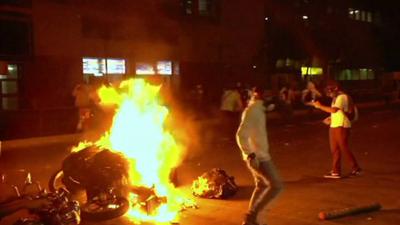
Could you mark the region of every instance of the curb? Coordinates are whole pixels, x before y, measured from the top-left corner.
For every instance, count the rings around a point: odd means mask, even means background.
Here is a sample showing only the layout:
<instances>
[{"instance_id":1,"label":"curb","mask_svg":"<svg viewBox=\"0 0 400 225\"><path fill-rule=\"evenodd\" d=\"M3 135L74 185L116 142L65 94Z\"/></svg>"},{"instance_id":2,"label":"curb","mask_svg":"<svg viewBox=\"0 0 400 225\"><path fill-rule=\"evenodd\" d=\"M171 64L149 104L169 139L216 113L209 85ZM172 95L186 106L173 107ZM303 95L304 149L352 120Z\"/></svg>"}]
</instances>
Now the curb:
<instances>
[{"instance_id":1,"label":"curb","mask_svg":"<svg viewBox=\"0 0 400 225\"><path fill-rule=\"evenodd\" d=\"M65 143L71 143L79 141L83 134L79 133L74 133L76 134L72 134L58 135L41 137L37 137L22 139L9 140L5 141L0 141L0 155L1 157L1 153L10 150L18 149L22 149L28 147L35 147L39 146L56 144Z\"/></svg>"}]
</instances>

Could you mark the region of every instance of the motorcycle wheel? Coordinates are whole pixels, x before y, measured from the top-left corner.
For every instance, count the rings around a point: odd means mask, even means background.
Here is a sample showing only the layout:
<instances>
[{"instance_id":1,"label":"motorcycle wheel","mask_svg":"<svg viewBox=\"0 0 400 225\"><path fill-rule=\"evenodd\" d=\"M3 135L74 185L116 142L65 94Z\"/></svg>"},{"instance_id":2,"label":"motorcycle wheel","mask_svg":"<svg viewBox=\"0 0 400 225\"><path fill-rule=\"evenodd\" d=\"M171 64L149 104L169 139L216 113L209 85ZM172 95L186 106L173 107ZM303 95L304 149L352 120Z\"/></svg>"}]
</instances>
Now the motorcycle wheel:
<instances>
[{"instance_id":1,"label":"motorcycle wheel","mask_svg":"<svg viewBox=\"0 0 400 225\"><path fill-rule=\"evenodd\" d=\"M81 215L82 219L85 219L93 221L99 221L113 219L124 215L129 209L129 202L126 198L120 197L116 199L113 203L105 205L101 204L96 204L96 202L95 201L87 203L81 205Z\"/></svg>"},{"instance_id":2,"label":"motorcycle wheel","mask_svg":"<svg viewBox=\"0 0 400 225\"><path fill-rule=\"evenodd\" d=\"M65 179L64 174L62 169L60 169L54 173L50 178L48 184L48 185L50 192L54 192L60 188L65 188L70 192L76 192L81 189L81 188L78 183L76 183L69 179Z\"/></svg>"}]
</instances>

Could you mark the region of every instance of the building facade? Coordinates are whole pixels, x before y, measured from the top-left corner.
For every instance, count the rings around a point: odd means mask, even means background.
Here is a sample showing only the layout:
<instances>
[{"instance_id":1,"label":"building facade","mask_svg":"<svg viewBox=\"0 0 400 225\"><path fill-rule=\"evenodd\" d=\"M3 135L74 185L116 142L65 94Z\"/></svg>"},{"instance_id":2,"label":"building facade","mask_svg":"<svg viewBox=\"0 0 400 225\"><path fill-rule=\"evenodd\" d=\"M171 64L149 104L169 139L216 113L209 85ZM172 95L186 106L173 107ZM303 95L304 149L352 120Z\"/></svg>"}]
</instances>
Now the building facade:
<instances>
[{"instance_id":1,"label":"building facade","mask_svg":"<svg viewBox=\"0 0 400 225\"><path fill-rule=\"evenodd\" d=\"M177 88L190 88L197 84L203 84L213 91L223 87L227 82L234 82L243 76L257 78L253 73L253 60L255 53L262 43L264 7L264 1L255 1L251 4L237 1L233 2L218 0L157 0L135 1L123 0L111 2L104 0L95 1L63 0L21 0L17 1L0 1L1 22L5 27L1 32L6 38L2 40L0 52L1 62L5 69L2 73L2 86L6 87L2 92L2 108L6 110L30 108L62 107L71 103L71 91L76 84L83 81L102 80L113 81L136 75L143 76L154 75L170 82ZM16 31L10 32L11 27Z\"/></svg>"}]
</instances>

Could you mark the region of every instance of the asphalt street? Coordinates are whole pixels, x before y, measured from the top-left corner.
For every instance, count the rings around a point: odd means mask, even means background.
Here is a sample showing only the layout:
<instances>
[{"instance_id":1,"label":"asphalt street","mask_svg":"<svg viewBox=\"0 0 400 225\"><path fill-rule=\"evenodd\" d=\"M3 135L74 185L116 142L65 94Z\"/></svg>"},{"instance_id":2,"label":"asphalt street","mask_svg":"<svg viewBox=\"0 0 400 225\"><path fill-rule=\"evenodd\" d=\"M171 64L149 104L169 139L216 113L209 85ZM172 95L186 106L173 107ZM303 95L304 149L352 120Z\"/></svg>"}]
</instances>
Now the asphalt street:
<instances>
[{"instance_id":1,"label":"asphalt street","mask_svg":"<svg viewBox=\"0 0 400 225\"><path fill-rule=\"evenodd\" d=\"M351 135L351 147L363 170L362 176L339 179L326 179L321 176L330 169L330 154L328 146L328 128L322 124L319 115L312 119L300 118L289 124L273 120L269 121L268 128L272 157L284 181L284 191L268 208L261 216L264 223L272 225L344 224L349 225L395 225L400 224L400 142L399 134L400 120L399 109L383 109L363 112L360 119L353 127ZM197 144L189 145L187 158L178 169L179 188L189 194L191 182L204 172L217 167L225 170L234 177L239 189L238 193L230 199L222 200L196 199L199 208L184 210L178 224L203 225L229 225L240 224L247 207L248 200L251 194L253 181L242 160L238 149L233 139L225 136L218 121L198 121L190 134L196 136ZM0 171L7 174L8 183L22 183L21 170L30 171L35 179L40 181L45 187L49 177L60 165L63 158L68 154L70 147L77 143L65 143L40 146L18 148L3 152L0 158ZM381 210L327 221L318 220L318 212L365 205L376 202L382 205ZM81 224L134 224L126 218L120 218L99 223L84 221ZM18 213L1 221L2 225L12 224L22 213ZM343 157L343 174L349 173L350 169L347 160Z\"/></svg>"}]
</instances>

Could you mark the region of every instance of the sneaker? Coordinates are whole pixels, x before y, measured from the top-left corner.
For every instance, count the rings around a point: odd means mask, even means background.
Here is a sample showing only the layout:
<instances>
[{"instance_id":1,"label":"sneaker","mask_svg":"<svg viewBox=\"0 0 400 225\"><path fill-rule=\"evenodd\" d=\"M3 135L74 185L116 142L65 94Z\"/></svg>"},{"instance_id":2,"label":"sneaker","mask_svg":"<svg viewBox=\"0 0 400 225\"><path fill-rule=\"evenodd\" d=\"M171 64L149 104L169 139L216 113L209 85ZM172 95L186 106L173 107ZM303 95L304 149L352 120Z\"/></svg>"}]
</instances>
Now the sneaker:
<instances>
[{"instance_id":1,"label":"sneaker","mask_svg":"<svg viewBox=\"0 0 400 225\"><path fill-rule=\"evenodd\" d=\"M362 170L359 168L354 170L349 174L352 176L358 176L362 175Z\"/></svg>"},{"instance_id":2,"label":"sneaker","mask_svg":"<svg viewBox=\"0 0 400 225\"><path fill-rule=\"evenodd\" d=\"M338 179L342 178L340 174L338 173L332 172L327 173L329 174L324 175L324 178Z\"/></svg>"}]
</instances>

